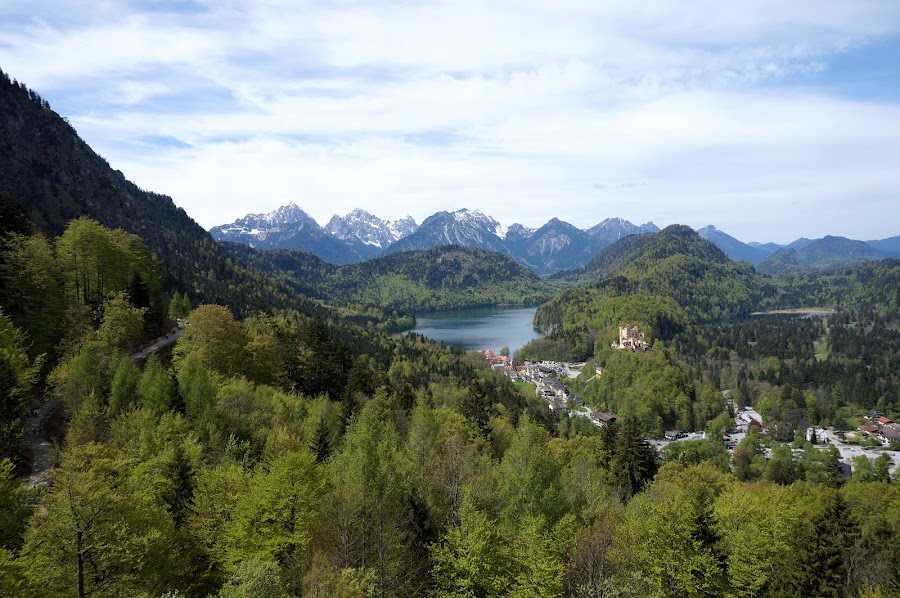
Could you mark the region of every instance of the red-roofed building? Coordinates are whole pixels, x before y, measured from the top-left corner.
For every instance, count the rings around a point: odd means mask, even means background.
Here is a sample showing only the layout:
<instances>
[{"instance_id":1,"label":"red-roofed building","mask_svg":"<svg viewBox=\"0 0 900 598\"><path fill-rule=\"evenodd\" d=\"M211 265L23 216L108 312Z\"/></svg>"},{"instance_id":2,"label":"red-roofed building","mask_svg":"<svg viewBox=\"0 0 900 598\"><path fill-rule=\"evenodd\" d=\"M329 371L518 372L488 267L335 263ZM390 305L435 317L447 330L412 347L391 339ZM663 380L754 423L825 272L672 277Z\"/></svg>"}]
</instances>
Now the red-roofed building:
<instances>
[{"instance_id":1,"label":"red-roofed building","mask_svg":"<svg viewBox=\"0 0 900 598\"><path fill-rule=\"evenodd\" d=\"M878 427L874 425L861 425L856 428L860 431L870 433L875 433L879 431Z\"/></svg>"},{"instance_id":2,"label":"red-roofed building","mask_svg":"<svg viewBox=\"0 0 900 598\"><path fill-rule=\"evenodd\" d=\"M876 421L883 425L889 424L894 422L892 420L884 416L883 416L876 418Z\"/></svg>"}]
</instances>

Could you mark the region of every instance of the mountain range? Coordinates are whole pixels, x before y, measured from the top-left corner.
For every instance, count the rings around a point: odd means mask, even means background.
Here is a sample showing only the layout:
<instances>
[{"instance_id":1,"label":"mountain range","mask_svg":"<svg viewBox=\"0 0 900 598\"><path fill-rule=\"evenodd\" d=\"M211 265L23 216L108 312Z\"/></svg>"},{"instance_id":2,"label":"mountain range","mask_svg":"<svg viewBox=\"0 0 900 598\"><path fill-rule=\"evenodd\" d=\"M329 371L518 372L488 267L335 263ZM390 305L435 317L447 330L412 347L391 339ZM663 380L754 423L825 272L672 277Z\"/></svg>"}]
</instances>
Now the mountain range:
<instances>
[{"instance_id":1,"label":"mountain range","mask_svg":"<svg viewBox=\"0 0 900 598\"><path fill-rule=\"evenodd\" d=\"M577 270L587 265L602 249L626 237L661 231L653 222L637 225L618 217L608 218L584 231L555 217L536 230L517 223L506 226L478 210L441 211L429 216L419 225L409 216L396 221L383 220L362 209L356 209L342 217L335 214L324 228L294 203L267 214L251 214L230 224L214 227L210 232L216 240L242 243L258 249L293 249L312 253L330 263L343 265L404 251L425 250L446 245L455 245L497 252L512 258L538 275L549 275L566 270ZM754 242L744 243L709 224L695 231L703 238L711 242L732 260L749 262L762 273L774 274L841 267L871 260L900 257L900 236L864 242L832 237L815 240L802 237L787 245Z\"/></svg>"},{"instance_id":2,"label":"mountain range","mask_svg":"<svg viewBox=\"0 0 900 598\"><path fill-rule=\"evenodd\" d=\"M335 214L323 228L294 203L267 214L250 214L231 223L212 228L210 232L217 241L242 243L257 249L291 249L310 252L328 262L343 265L404 251L424 250L445 245L456 245L498 252L512 258L539 275L545 275L566 269L576 269L584 265L602 248L632 234L660 231L652 222L637 226L621 218L609 218L584 231L555 217L537 230L516 223L507 227L478 210L463 209L452 212L442 211L429 216L418 226L410 216L396 221L383 220L362 209L357 209L342 217Z\"/></svg>"}]
</instances>

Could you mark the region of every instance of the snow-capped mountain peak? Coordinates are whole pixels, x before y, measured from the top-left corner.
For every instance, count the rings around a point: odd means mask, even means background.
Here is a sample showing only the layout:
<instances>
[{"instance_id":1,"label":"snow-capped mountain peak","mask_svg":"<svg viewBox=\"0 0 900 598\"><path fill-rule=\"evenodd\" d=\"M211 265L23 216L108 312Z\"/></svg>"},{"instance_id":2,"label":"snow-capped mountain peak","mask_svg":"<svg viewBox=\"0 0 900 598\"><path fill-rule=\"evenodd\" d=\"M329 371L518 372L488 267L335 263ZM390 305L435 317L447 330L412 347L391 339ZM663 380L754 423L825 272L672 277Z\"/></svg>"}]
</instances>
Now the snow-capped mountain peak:
<instances>
[{"instance_id":1,"label":"snow-capped mountain peak","mask_svg":"<svg viewBox=\"0 0 900 598\"><path fill-rule=\"evenodd\" d=\"M215 227L211 231L215 237L230 235L247 235L264 237L270 233L279 231L285 228L305 225L316 229L320 228L313 218L293 202L267 213L249 214L231 223Z\"/></svg>"},{"instance_id":2,"label":"snow-capped mountain peak","mask_svg":"<svg viewBox=\"0 0 900 598\"><path fill-rule=\"evenodd\" d=\"M477 209L471 210L464 208L451 213L454 220L461 225L486 232L490 232L502 239L506 238L509 228L501 224L496 220Z\"/></svg>"},{"instance_id":3,"label":"snow-capped mountain peak","mask_svg":"<svg viewBox=\"0 0 900 598\"><path fill-rule=\"evenodd\" d=\"M415 221L409 216L393 222L381 219L362 209L356 208L342 218L335 214L324 229L332 235L340 239L351 242L358 241L374 247L383 248L415 231L417 227Z\"/></svg>"},{"instance_id":4,"label":"snow-capped mountain peak","mask_svg":"<svg viewBox=\"0 0 900 598\"><path fill-rule=\"evenodd\" d=\"M604 220L586 231L590 235L600 239L608 243L612 243L627 236L644 232L645 230L624 219L617 217L612 217Z\"/></svg>"}]
</instances>

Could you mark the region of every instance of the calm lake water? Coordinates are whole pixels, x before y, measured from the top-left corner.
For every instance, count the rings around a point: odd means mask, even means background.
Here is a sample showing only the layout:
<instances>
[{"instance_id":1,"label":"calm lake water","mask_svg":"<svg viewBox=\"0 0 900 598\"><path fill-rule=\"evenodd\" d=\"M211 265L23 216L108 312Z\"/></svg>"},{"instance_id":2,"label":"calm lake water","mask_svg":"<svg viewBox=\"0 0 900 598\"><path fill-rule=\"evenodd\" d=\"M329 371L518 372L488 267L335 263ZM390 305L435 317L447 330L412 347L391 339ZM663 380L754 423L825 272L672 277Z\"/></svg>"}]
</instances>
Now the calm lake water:
<instances>
[{"instance_id":1,"label":"calm lake water","mask_svg":"<svg viewBox=\"0 0 900 598\"><path fill-rule=\"evenodd\" d=\"M502 347L509 347L511 354L533 339L544 335L533 327L533 319L538 307L486 307L426 313L416 316L417 324L413 331L435 340L440 341L469 350L480 350L491 349L498 353Z\"/></svg>"}]
</instances>

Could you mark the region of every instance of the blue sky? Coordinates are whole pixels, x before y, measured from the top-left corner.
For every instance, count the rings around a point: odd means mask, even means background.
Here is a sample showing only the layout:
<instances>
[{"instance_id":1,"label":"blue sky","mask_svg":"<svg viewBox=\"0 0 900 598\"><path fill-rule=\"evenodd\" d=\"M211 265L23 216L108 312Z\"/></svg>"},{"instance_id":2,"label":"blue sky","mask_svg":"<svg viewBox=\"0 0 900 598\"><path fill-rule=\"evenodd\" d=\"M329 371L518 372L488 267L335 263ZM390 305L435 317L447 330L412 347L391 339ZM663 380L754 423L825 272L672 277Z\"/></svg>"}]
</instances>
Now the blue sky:
<instances>
[{"instance_id":1,"label":"blue sky","mask_svg":"<svg viewBox=\"0 0 900 598\"><path fill-rule=\"evenodd\" d=\"M168 194L206 228L294 201L321 223L358 206L390 220L410 214L418 221L436 211L475 207L503 222L539 226L555 215L584 229L614 215L639 223L714 225L742 240L783 242L832 234L871 240L900 234L900 3L895 0L726 2L699 0L617 3L592 0L398 1L382 2L216 1L180 2L7 0L0 5L0 68L38 91L105 158L143 188Z\"/></svg>"}]
</instances>

